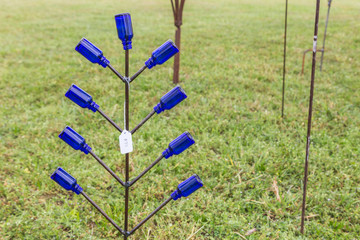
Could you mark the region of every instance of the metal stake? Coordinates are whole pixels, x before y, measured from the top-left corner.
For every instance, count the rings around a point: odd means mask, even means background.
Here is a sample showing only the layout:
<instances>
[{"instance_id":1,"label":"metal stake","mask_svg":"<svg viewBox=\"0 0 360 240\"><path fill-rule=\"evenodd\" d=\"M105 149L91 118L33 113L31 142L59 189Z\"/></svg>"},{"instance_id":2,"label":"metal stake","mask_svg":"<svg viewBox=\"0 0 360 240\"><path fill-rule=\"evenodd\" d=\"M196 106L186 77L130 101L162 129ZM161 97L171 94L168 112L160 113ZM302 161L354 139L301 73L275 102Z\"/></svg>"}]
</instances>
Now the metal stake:
<instances>
[{"instance_id":1,"label":"metal stake","mask_svg":"<svg viewBox=\"0 0 360 240\"><path fill-rule=\"evenodd\" d=\"M322 54L321 56L320 71L322 71L323 60L325 48L325 43L327 31L329 17L331 5L332 0L329 0L328 3L328 9L326 21L324 34L323 41Z\"/></svg>"},{"instance_id":2,"label":"metal stake","mask_svg":"<svg viewBox=\"0 0 360 240\"><path fill-rule=\"evenodd\" d=\"M284 115L284 108L285 88L285 84L286 66L286 56L287 32L287 22L288 4L288 0L286 0L285 15L285 28L284 33L285 31L284 38L284 44L283 67L283 77L282 94L282 111L281 116L283 119Z\"/></svg>"},{"instance_id":3,"label":"metal stake","mask_svg":"<svg viewBox=\"0 0 360 240\"><path fill-rule=\"evenodd\" d=\"M127 236L127 233L118 226L104 211L91 199L90 198L83 190L81 193L95 208L110 222L118 231L124 235L124 237Z\"/></svg>"},{"instance_id":4,"label":"metal stake","mask_svg":"<svg viewBox=\"0 0 360 240\"><path fill-rule=\"evenodd\" d=\"M314 36L313 49L312 70L311 79L310 96L309 103L308 124L307 134L306 151L305 163L304 172L304 176L303 197L302 207L301 228L301 232L303 235L304 231L305 209L306 199L307 182L308 178L308 167L309 155L310 139L311 131L312 111L313 103L314 85L316 66L316 50L317 44L318 26L319 16L320 0L317 0L316 8Z\"/></svg>"},{"instance_id":5,"label":"metal stake","mask_svg":"<svg viewBox=\"0 0 360 240\"><path fill-rule=\"evenodd\" d=\"M129 130L129 94L130 82L126 80L125 85L125 130ZM125 184L125 216L124 229L126 233L128 230L128 213L129 193L129 186ZM125 182L128 183L129 179L129 154L128 152L125 156ZM128 78L129 76L129 50L125 50L125 77ZM127 240L127 235L124 235L124 240Z\"/></svg>"}]
</instances>

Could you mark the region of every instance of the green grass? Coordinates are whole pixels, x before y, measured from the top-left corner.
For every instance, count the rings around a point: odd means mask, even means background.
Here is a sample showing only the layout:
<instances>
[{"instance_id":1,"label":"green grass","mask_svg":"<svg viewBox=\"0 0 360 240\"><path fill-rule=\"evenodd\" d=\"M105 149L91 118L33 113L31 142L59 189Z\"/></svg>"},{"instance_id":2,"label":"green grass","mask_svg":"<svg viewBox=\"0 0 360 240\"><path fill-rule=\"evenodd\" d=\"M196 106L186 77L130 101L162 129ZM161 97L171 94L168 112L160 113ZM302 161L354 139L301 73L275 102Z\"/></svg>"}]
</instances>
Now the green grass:
<instances>
[{"instance_id":1,"label":"green grass","mask_svg":"<svg viewBox=\"0 0 360 240\"><path fill-rule=\"evenodd\" d=\"M168 197L178 183L194 173L199 174L205 183L204 187L190 197L170 204L137 231L133 239L185 239L199 230L191 239L241 239L249 229L258 229L246 239L357 239L360 235L360 164L359 160L360 124L360 47L360 4L358 0L334 1L331 13L323 72L316 75L312 140L310 160L307 211L306 234L302 237L299 232L307 115L311 62L308 55L304 77L300 76L302 51L312 47L315 1L289 1L288 67L285 120L280 119L282 72L282 45L283 41L284 1L249 0L199 1L186 2L182 35L181 84L189 98L173 110L154 117L133 136L135 152L131 154L131 176L135 176L156 158L172 139L187 130L195 137L196 144L181 155L164 160L130 190L130 226L134 226ZM134 35L130 69L133 74L149 56L152 50L174 35L173 19L169 2L157 0L145 1L118 1L22 0L4 0L0 12L0 183L0 239L112 239L121 235L82 197L64 191L48 177L59 165L71 173L85 190L119 225L123 226L124 190L92 157L74 151L57 137L65 125L70 125L85 137L94 150L108 165L123 177L124 161L118 146L118 134L100 115L81 109L63 96L73 82L91 94L104 111L122 126L124 86L109 70L91 64L74 51L75 44L84 36L101 48L113 65L123 72L124 57L121 44L117 38L113 16L122 12L131 12L133 21ZM131 86L131 127L145 117L161 96L173 87L171 61L142 74ZM321 41L327 9L326 1L322 0L319 33ZM282 202L277 201L271 185L277 180Z\"/></svg>"}]
</instances>

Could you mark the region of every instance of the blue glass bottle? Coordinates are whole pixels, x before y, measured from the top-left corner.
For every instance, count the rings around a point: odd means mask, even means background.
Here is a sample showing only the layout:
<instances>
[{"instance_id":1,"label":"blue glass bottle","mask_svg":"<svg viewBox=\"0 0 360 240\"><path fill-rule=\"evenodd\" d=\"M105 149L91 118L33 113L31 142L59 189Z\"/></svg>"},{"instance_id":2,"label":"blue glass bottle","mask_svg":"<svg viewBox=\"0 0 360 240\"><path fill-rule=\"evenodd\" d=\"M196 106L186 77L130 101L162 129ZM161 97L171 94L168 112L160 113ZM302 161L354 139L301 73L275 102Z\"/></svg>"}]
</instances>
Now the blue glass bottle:
<instances>
[{"instance_id":1,"label":"blue glass bottle","mask_svg":"<svg viewBox=\"0 0 360 240\"><path fill-rule=\"evenodd\" d=\"M103 55L103 52L89 41L87 39L83 38L82 38L80 42L78 44L75 49L77 51L81 54L92 63L96 63L100 65L104 68L106 68L110 62L110 61L106 59Z\"/></svg>"},{"instance_id":2,"label":"blue glass bottle","mask_svg":"<svg viewBox=\"0 0 360 240\"><path fill-rule=\"evenodd\" d=\"M87 108L95 112L99 109L99 106L92 100L92 96L74 84L73 83L67 92L66 92L65 96L69 98L71 100L78 105L83 108Z\"/></svg>"},{"instance_id":3,"label":"blue glass bottle","mask_svg":"<svg viewBox=\"0 0 360 240\"><path fill-rule=\"evenodd\" d=\"M202 181L198 175L195 174L183 182L179 184L177 190L174 191L171 195L172 199L175 200L176 200L182 197L186 197L190 195L197 190L203 186L203 182Z\"/></svg>"},{"instance_id":4,"label":"blue glass bottle","mask_svg":"<svg viewBox=\"0 0 360 240\"><path fill-rule=\"evenodd\" d=\"M168 147L162 154L165 158L166 159L167 159L173 155L177 155L181 153L195 143L194 139L193 138L190 134L190 133L186 131L170 143Z\"/></svg>"},{"instance_id":5,"label":"blue glass bottle","mask_svg":"<svg viewBox=\"0 0 360 240\"><path fill-rule=\"evenodd\" d=\"M58 183L61 186L65 189L69 191L70 190L79 195L83 190L77 183L76 179L66 172L66 171L59 167L51 176L51 179Z\"/></svg>"},{"instance_id":6,"label":"blue glass bottle","mask_svg":"<svg viewBox=\"0 0 360 240\"><path fill-rule=\"evenodd\" d=\"M163 64L165 62L177 53L179 52L178 48L177 47L173 42L172 40L168 40L162 45L154 51L153 50L152 55L145 63L145 65L150 69L155 66Z\"/></svg>"},{"instance_id":7,"label":"blue glass bottle","mask_svg":"<svg viewBox=\"0 0 360 240\"><path fill-rule=\"evenodd\" d=\"M121 40L123 45L123 49L126 50L132 49L132 43L133 33L131 17L129 13L125 13L121 14L115 15L115 19L118 35L119 39Z\"/></svg>"},{"instance_id":8,"label":"blue glass bottle","mask_svg":"<svg viewBox=\"0 0 360 240\"><path fill-rule=\"evenodd\" d=\"M61 139L69 145L74 149L76 150L80 150L86 154L87 154L91 151L91 147L87 145L84 138L79 134L71 128L68 126L59 134L59 138Z\"/></svg>"},{"instance_id":9,"label":"blue glass bottle","mask_svg":"<svg viewBox=\"0 0 360 240\"><path fill-rule=\"evenodd\" d=\"M177 86L163 96L160 100L160 104L159 102L154 108L154 111L158 114L166 110L169 110L185 99L187 96L183 89L179 86Z\"/></svg>"}]
</instances>

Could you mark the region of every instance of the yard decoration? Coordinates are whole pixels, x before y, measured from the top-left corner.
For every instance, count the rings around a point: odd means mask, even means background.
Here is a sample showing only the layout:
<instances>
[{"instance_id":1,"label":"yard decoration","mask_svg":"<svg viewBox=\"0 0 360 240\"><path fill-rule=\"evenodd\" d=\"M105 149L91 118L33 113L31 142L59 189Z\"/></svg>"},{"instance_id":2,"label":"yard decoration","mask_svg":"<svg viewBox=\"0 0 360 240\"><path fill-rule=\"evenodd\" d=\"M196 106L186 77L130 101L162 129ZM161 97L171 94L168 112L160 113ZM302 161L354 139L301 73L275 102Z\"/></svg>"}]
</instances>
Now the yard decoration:
<instances>
[{"instance_id":1,"label":"yard decoration","mask_svg":"<svg viewBox=\"0 0 360 240\"><path fill-rule=\"evenodd\" d=\"M185 132L171 142L168 146L154 162L130 182L129 169L129 154L132 150L132 135L149 119L156 113L160 114L164 111L169 110L184 100L187 96L183 89L178 85L162 97L152 110L135 128L130 131L129 124L129 97L130 83L135 79L146 69L150 69L156 66L164 63L179 51L176 45L170 40L167 41L153 52L151 56L137 72L133 76L129 77L129 50L132 49L132 42L133 34L131 18L129 13L115 15L115 21L119 38L122 42L125 53L125 73L123 77L110 63L103 54L101 50L85 38L81 40L75 49L88 60L94 64L98 64L104 68L108 68L125 84L125 107L124 116L125 126L123 130L101 110L99 105L94 102L92 96L76 85L74 83L64 95L82 108L86 108L94 112L98 112L114 127L121 133L119 138L121 154L125 154L125 181L121 180L94 152L91 147L87 144L84 137L68 126L60 133L59 138L76 150L89 154L99 162L125 189L125 206L124 229L121 228L87 195L77 182L77 180L60 167L51 175L51 179L56 182L65 189L84 196L124 237L125 240L162 208L172 200L176 200L182 197L187 197L204 185L201 179L195 174L178 185L177 189L157 208L131 230L128 225L129 199L129 188L133 185L153 167L164 158L166 159L174 155L178 155L195 143L194 139L189 132Z\"/></svg>"}]
</instances>

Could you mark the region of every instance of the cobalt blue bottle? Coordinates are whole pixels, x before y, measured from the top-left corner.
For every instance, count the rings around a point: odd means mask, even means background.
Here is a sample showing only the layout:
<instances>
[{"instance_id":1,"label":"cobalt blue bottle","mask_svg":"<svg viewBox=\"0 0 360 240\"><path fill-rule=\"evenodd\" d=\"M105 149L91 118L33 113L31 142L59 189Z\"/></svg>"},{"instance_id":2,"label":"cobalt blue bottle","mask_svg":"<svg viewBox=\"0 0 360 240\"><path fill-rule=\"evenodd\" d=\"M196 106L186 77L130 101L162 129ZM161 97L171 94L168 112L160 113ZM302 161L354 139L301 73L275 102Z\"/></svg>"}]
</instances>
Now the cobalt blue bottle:
<instances>
[{"instance_id":1,"label":"cobalt blue bottle","mask_svg":"<svg viewBox=\"0 0 360 240\"><path fill-rule=\"evenodd\" d=\"M100 65L104 68L106 68L110 62L103 56L103 52L89 41L87 40L88 39L82 38L80 42L78 44L75 49L77 51L81 54L92 63L96 63Z\"/></svg>"},{"instance_id":2,"label":"cobalt blue bottle","mask_svg":"<svg viewBox=\"0 0 360 240\"><path fill-rule=\"evenodd\" d=\"M61 186L65 189L69 191L70 190L79 195L83 190L77 183L76 179L66 172L66 171L59 167L51 176L51 179L58 183Z\"/></svg>"},{"instance_id":3,"label":"cobalt blue bottle","mask_svg":"<svg viewBox=\"0 0 360 240\"><path fill-rule=\"evenodd\" d=\"M131 17L129 13L125 13L121 14L115 15L115 19L118 35L119 39L121 40L123 45L123 49L126 50L132 49L132 43L133 33Z\"/></svg>"},{"instance_id":4,"label":"cobalt blue bottle","mask_svg":"<svg viewBox=\"0 0 360 240\"><path fill-rule=\"evenodd\" d=\"M172 40L168 40L162 45L154 51L153 51L152 55L145 63L146 66L150 69L155 66L157 65L161 65L162 64L177 53L179 52L178 48L176 46L173 42Z\"/></svg>"},{"instance_id":5,"label":"cobalt blue bottle","mask_svg":"<svg viewBox=\"0 0 360 240\"><path fill-rule=\"evenodd\" d=\"M87 108L95 112L99 109L99 106L92 100L92 96L74 84L73 83L67 92L66 92L65 96L69 98L71 100L78 105L83 108Z\"/></svg>"},{"instance_id":6,"label":"cobalt blue bottle","mask_svg":"<svg viewBox=\"0 0 360 240\"><path fill-rule=\"evenodd\" d=\"M74 149L76 150L80 150L86 154L87 154L91 151L91 147L87 145L84 138L79 134L78 133L68 126L59 134L59 138L61 139L69 145Z\"/></svg>"},{"instance_id":7,"label":"cobalt blue bottle","mask_svg":"<svg viewBox=\"0 0 360 240\"><path fill-rule=\"evenodd\" d=\"M181 153L195 143L194 139L193 138L190 134L190 133L186 131L170 143L168 147L162 154L165 158L166 159L167 159L173 155L177 155Z\"/></svg>"},{"instance_id":8,"label":"cobalt blue bottle","mask_svg":"<svg viewBox=\"0 0 360 240\"><path fill-rule=\"evenodd\" d=\"M197 190L203 186L203 182L202 181L198 175L195 174L183 182L179 184L177 190L174 191L171 195L172 199L175 200L176 200L182 197L186 197L190 195Z\"/></svg>"},{"instance_id":9,"label":"cobalt blue bottle","mask_svg":"<svg viewBox=\"0 0 360 240\"><path fill-rule=\"evenodd\" d=\"M158 114L160 114L162 111L169 110L185 99L187 96L183 89L179 86L177 86L163 96L160 100L160 104L159 102L154 108L154 111Z\"/></svg>"}]
</instances>

